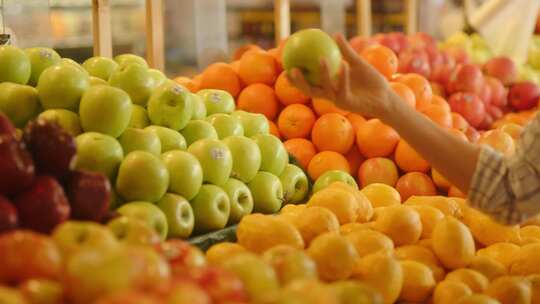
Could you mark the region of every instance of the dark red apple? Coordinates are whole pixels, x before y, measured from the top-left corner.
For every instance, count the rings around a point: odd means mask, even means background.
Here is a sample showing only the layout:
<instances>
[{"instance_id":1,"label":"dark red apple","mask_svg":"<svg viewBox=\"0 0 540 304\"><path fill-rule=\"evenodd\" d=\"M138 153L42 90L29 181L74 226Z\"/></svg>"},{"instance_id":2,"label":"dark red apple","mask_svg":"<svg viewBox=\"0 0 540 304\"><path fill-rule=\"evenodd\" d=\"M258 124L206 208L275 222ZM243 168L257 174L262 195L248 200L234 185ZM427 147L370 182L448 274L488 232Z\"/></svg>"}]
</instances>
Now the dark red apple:
<instances>
[{"instance_id":1,"label":"dark red apple","mask_svg":"<svg viewBox=\"0 0 540 304\"><path fill-rule=\"evenodd\" d=\"M496 78L488 76L484 78L485 80L485 85L490 87L491 89L491 99L490 104L498 107L502 107L506 105L507 103L507 99L508 91L504 86L501 81Z\"/></svg>"},{"instance_id":2,"label":"dark red apple","mask_svg":"<svg viewBox=\"0 0 540 304\"><path fill-rule=\"evenodd\" d=\"M527 81L514 84L510 89L508 98L511 105L516 109L521 111L530 109L536 106L540 97L540 90L538 86L531 82Z\"/></svg>"},{"instance_id":3,"label":"dark red apple","mask_svg":"<svg viewBox=\"0 0 540 304\"><path fill-rule=\"evenodd\" d=\"M27 146L33 157L37 170L40 174L51 175L61 179L67 176L74 163L76 152L76 144L73 137L56 123L39 119L29 123L25 129L23 138Z\"/></svg>"},{"instance_id":4,"label":"dark red apple","mask_svg":"<svg viewBox=\"0 0 540 304\"><path fill-rule=\"evenodd\" d=\"M505 86L511 85L513 83L517 80L518 74L517 68L513 60L507 57L496 57L491 59L483 65L483 70L486 75L499 79Z\"/></svg>"},{"instance_id":5,"label":"dark red apple","mask_svg":"<svg viewBox=\"0 0 540 304\"><path fill-rule=\"evenodd\" d=\"M479 67L473 64L464 64L458 66L454 71L449 79L448 90L450 93L463 92L479 95L481 94L482 87L484 83L483 75Z\"/></svg>"},{"instance_id":6,"label":"dark red apple","mask_svg":"<svg viewBox=\"0 0 540 304\"><path fill-rule=\"evenodd\" d=\"M18 226L18 218L17 211L12 202L5 197L0 195L0 234L14 229Z\"/></svg>"},{"instance_id":7,"label":"dark red apple","mask_svg":"<svg viewBox=\"0 0 540 304\"><path fill-rule=\"evenodd\" d=\"M429 63L429 59L426 53L422 51L408 50L401 53L399 57L398 73L399 72L404 74L409 73L414 73L419 74L429 79L431 72L431 67Z\"/></svg>"},{"instance_id":8,"label":"dark red apple","mask_svg":"<svg viewBox=\"0 0 540 304\"><path fill-rule=\"evenodd\" d=\"M8 117L4 113L0 112L0 135L8 135L14 138L16 138L16 130L14 126Z\"/></svg>"},{"instance_id":9,"label":"dark red apple","mask_svg":"<svg viewBox=\"0 0 540 304\"><path fill-rule=\"evenodd\" d=\"M349 40L350 46L358 53L362 52L364 49L372 45L377 44L372 38L364 37L360 36L356 36Z\"/></svg>"},{"instance_id":10,"label":"dark red apple","mask_svg":"<svg viewBox=\"0 0 540 304\"><path fill-rule=\"evenodd\" d=\"M6 134L0 134L0 194L10 197L17 194L26 189L31 185L35 175L35 168L31 156L25 148L24 144L8 133Z\"/></svg>"},{"instance_id":11,"label":"dark red apple","mask_svg":"<svg viewBox=\"0 0 540 304\"><path fill-rule=\"evenodd\" d=\"M69 178L66 184L66 191L71 207L71 218L79 220L87 220L99 222L106 216L109 209L111 198L111 187L108 178L104 175L98 172L80 171L74 171L69 176Z\"/></svg>"},{"instance_id":12,"label":"dark red apple","mask_svg":"<svg viewBox=\"0 0 540 304\"><path fill-rule=\"evenodd\" d=\"M491 129L491 125L493 124L494 120L494 118L488 113L487 112L484 116L484 120L482 122L478 127L479 130L486 130Z\"/></svg>"},{"instance_id":13,"label":"dark red apple","mask_svg":"<svg viewBox=\"0 0 540 304\"><path fill-rule=\"evenodd\" d=\"M61 269L61 256L59 251L54 242L47 236L34 232L23 230L17 230L0 235L0 284L18 284L30 279L56 279L60 273Z\"/></svg>"},{"instance_id":14,"label":"dark red apple","mask_svg":"<svg viewBox=\"0 0 540 304\"><path fill-rule=\"evenodd\" d=\"M472 126L476 128L481 125L485 115L485 108L484 104L479 97L473 94L469 93L465 93L459 92L459 93L452 94L448 100L448 102L452 110L462 115L468 122Z\"/></svg>"},{"instance_id":15,"label":"dark red apple","mask_svg":"<svg viewBox=\"0 0 540 304\"><path fill-rule=\"evenodd\" d=\"M30 188L25 192L17 196L14 201L16 207L19 215L19 219L21 227L28 228L40 232L49 233L54 227L68 219L70 214L70 205L62 187L58 181L53 176L37 176Z\"/></svg>"},{"instance_id":16,"label":"dark red apple","mask_svg":"<svg viewBox=\"0 0 540 304\"><path fill-rule=\"evenodd\" d=\"M238 277L231 273L216 267L207 266L205 267L201 267L195 268L190 271L190 277L207 292L215 303L219 303L243 301L247 301L248 297L243 283Z\"/></svg>"}]
</instances>

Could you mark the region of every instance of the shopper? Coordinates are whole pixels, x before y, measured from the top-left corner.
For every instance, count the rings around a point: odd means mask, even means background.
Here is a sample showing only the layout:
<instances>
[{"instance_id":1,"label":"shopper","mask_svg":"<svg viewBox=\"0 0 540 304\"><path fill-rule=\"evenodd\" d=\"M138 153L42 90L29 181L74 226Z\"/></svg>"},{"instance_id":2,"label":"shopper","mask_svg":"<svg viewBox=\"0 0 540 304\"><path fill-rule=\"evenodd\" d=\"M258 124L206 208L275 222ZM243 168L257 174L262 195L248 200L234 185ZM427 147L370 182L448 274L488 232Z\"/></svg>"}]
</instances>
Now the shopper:
<instances>
[{"instance_id":1,"label":"shopper","mask_svg":"<svg viewBox=\"0 0 540 304\"><path fill-rule=\"evenodd\" d=\"M311 86L305 81L300 70L292 70L289 76L291 82L309 96L329 98L341 108L367 116L378 118L393 128L424 158L439 172L468 196L471 206L479 209L504 223L520 223L540 213L540 115L537 115L524 131L518 144L515 156L507 158L487 146L481 146L466 142L441 128L401 100L390 87L385 78L359 56L350 46L342 35L335 37L345 60L337 79L331 80L325 61L321 61L322 87Z\"/></svg>"}]
</instances>

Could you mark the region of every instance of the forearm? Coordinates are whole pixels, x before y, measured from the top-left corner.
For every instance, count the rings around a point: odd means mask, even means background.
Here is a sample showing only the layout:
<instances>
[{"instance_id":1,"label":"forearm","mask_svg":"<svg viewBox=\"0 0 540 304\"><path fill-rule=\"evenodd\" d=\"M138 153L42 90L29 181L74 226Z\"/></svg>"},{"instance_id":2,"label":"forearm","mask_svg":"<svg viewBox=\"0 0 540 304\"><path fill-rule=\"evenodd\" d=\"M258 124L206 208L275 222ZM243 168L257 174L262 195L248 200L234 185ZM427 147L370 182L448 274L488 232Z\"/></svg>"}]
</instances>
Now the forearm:
<instances>
[{"instance_id":1,"label":"forearm","mask_svg":"<svg viewBox=\"0 0 540 304\"><path fill-rule=\"evenodd\" d=\"M462 140L443 129L439 127L425 116L421 114L400 100L398 96L392 93L390 95L387 110L381 114L381 120L396 130L404 140L408 143L439 172L463 192L467 194L476 166L479 153L479 147Z\"/></svg>"}]
</instances>

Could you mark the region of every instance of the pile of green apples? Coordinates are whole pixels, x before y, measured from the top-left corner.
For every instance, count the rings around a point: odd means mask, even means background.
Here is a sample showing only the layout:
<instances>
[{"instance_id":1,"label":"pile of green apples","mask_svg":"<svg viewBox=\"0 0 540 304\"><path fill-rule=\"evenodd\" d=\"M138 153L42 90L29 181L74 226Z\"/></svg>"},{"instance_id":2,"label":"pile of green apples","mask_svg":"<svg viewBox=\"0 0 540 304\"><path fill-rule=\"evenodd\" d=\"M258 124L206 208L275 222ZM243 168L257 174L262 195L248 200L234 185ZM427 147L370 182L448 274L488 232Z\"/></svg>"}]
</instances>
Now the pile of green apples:
<instances>
[{"instance_id":1,"label":"pile of green apples","mask_svg":"<svg viewBox=\"0 0 540 304\"><path fill-rule=\"evenodd\" d=\"M157 70L151 69L143 58L130 54L119 55L114 58L94 57L87 60L81 65L60 55L51 48L32 48L23 50L13 46L1 46L0 53L0 112L4 112L19 130L34 118L54 121L76 138L77 156L73 165L75 169L101 172L107 176L114 188L112 208L122 215L143 220L156 230L162 238L186 238L195 233L199 234L217 230L236 223L245 215L253 212L276 213L284 203L299 203L305 201L309 188L308 178L300 168L289 163L289 156L281 141L269 133L269 123L263 115L236 111L234 98L226 91L208 89L192 93Z\"/></svg>"}]
</instances>

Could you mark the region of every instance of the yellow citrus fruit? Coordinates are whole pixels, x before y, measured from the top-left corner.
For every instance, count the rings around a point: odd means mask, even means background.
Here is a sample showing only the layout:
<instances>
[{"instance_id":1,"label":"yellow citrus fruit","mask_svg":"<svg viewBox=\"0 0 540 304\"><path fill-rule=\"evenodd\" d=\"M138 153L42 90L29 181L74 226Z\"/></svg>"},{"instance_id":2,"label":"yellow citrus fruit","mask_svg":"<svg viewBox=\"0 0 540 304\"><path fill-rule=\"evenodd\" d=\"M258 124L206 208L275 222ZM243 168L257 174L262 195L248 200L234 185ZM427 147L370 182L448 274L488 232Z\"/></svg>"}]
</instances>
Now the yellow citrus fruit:
<instances>
[{"instance_id":1,"label":"yellow citrus fruit","mask_svg":"<svg viewBox=\"0 0 540 304\"><path fill-rule=\"evenodd\" d=\"M357 230L349 233L344 236L350 240L355 247L360 257L361 257L377 252L381 250L391 252L394 248L393 242L390 238L383 234L377 231L366 229L361 230Z\"/></svg>"},{"instance_id":2,"label":"yellow citrus fruit","mask_svg":"<svg viewBox=\"0 0 540 304\"><path fill-rule=\"evenodd\" d=\"M468 208L464 215L464 222L469 228L475 239L480 243L486 246L501 242L506 242L519 243L520 237L520 230L518 225L510 226L506 226L498 223L488 216L473 208Z\"/></svg>"},{"instance_id":3,"label":"yellow citrus fruit","mask_svg":"<svg viewBox=\"0 0 540 304\"><path fill-rule=\"evenodd\" d=\"M534 225L529 225L520 228L520 234L521 238L531 238L540 240L540 226Z\"/></svg>"},{"instance_id":4,"label":"yellow citrus fruit","mask_svg":"<svg viewBox=\"0 0 540 304\"><path fill-rule=\"evenodd\" d=\"M383 296L385 304L390 304L395 302L399 298L403 283L403 272L397 259L389 253L381 251L377 253L371 254L360 259L353 272L353 278L357 279L379 291Z\"/></svg>"},{"instance_id":5,"label":"yellow citrus fruit","mask_svg":"<svg viewBox=\"0 0 540 304\"><path fill-rule=\"evenodd\" d=\"M417 245L407 245L396 248L394 252L396 256L399 260L410 260L419 262L424 264L430 268L436 281L440 281L444 279L445 272L440 263L437 259L433 252L428 248Z\"/></svg>"},{"instance_id":6,"label":"yellow citrus fruit","mask_svg":"<svg viewBox=\"0 0 540 304\"><path fill-rule=\"evenodd\" d=\"M268 249L278 245L289 245L295 248L302 249L304 248L304 243L300 232L289 222L280 217L276 216L257 214L249 214L251 215L244 216L237 227L237 241L240 245L249 250L257 253L261 253Z\"/></svg>"},{"instance_id":7,"label":"yellow citrus fruit","mask_svg":"<svg viewBox=\"0 0 540 304\"><path fill-rule=\"evenodd\" d=\"M404 301L415 302L421 302L426 300L431 293L436 284L431 269L424 264L416 261L408 260L400 262L403 274L403 284L399 298Z\"/></svg>"},{"instance_id":8,"label":"yellow citrus fruit","mask_svg":"<svg viewBox=\"0 0 540 304\"><path fill-rule=\"evenodd\" d=\"M380 183L372 183L363 188L361 191L370 201L374 208L401 204L401 198L399 192L394 188L388 185Z\"/></svg>"},{"instance_id":9,"label":"yellow citrus fruit","mask_svg":"<svg viewBox=\"0 0 540 304\"><path fill-rule=\"evenodd\" d=\"M290 293L301 295L301 302L294 301L290 301L287 298L286 301L274 302L274 304L289 303L299 303L322 304L340 304L339 299L337 294L331 287L320 282L316 280L296 280L287 285L281 292Z\"/></svg>"},{"instance_id":10,"label":"yellow citrus fruit","mask_svg":"<svg viewBox=\"0 0 540 304\"><path fill-rule=\"evenodd\" d=\"M500 302L493 298L486 295L480 294L470 294L472 295L467 295L461 298L457 301L454 303L459 304L501 304Z\"/></svg>"},{"instance_id":11,"label":"yellow citrus fruit","mask_svg":"<svg viewBox=\"0 0 540 304\"><path fill-rule=\"evenodd\" d=\"M422 224L422 231L421 238L431 238L431 236L433 229L438 222L442 220L445 216L440 210L428 205L412 205L411 208L417 211L420 217Z\"/></svg>"},{"instance_id":12,"label":"yellow citrus fruit","mask_svg":"<svg viewBox=\"0 0 540 304\"><path fill-rule=\"evenodd\" d=\"M284 206L280 211L281 214L290 213L298 213L307 207L305 204L288 204Z\"/></svg>"},{"instance_id":13,"label":"yellow citrus fruit","mask_svg":"<svg viewBox=\"0 0 540 304\"><path fill-rule=\"evenodd\" d=\"M397 246L408 244L413 244L419 240L422 230L422 225L419 214L414 209L399 205L398 205L386 207L377 216L374 228L390 237Z\"/></svg>"},{"instance_id":14,"label":"yellow citrus fruit","mask_svg":"<svg viewBox=\"0 0 540 304\"><path fill-rule=\"evenodd\" d=\"M265 251L262 257L265 262L273 267L281 284L284 285L298 279L309 279L316 280L318 276L315 262L302 250L297 249L287 245L279 245Z\"/></svg>"},{"instance_id":15,"label":"yellow citrus fruit","mask_svg":"<svg viewBox=\"0 0 540 304\"><path fill-rule=\"evenodd\" d=\"M512 264L510 269L510 273L516 275L525 275L540 274L540 243L533 243L521 247L519 252L516 258Z\"/></svg>"},{"instance_id":16,"label":"yellow citrus fruit","mask_svg":"<svg viewBox=\"0 0 540 304\"><path fill-rule=\"evenodd\" d=\"M358 281L350 280L346 280L333 283L330 286L334 291L337 295L341 304L359 304L363 303L370 304L382 304L383 300L382 295L376 290L372 287Z\"/></svg>"},{"instance_id":17,"label":"yellow citrus fruit","mask_svg":"<svg viewBox=\"0 0 540 304\"><path fill-rule=\"evenodd\" d=\"M517 256L520 250L520 247L514 244L510 243L496 243L484 248L477 251L477 256L487 256L492 258L504 265L507 270L511 265Z\"/></svg>"},{"instance_id":18,"label":"yellow citrus fruit","mask_svg":"<svg viewBox=\"0 0 540 304\"><path fill-rule=\"evenodd\" d=\"M487 287L489 283L488 279L484 275L477 271L470 269L465 268L461 268L453 271L447 274L445 280L458 281L468 285L471 290L476 293L480 293L484 291Z\"/></svg>"},{"instance_id":19,"label":"yellow citrus fruit","mask_svg":"<svg viewBox=\"0 0 540 304\"><path fill-rule=\"evenodd\" d=\"M209 248L206 252L206 258L209 264L218 265L227 259L237 254L249 252L245 248L240 245L236 243L226 242L222 242L214 245Z\"/></svg>"},{"instance_id":20,"label":"yellow citrus fruit","mask_svg":"<svg viewBox=\"0 0 540 304\"><path fill-rule=\"evenodd\" d=\"M423 239L419 240L416 244L417 245L427 248L433 251L432 242L432 238L426 238L428 239Z\"/></svg>"},{"instance_id":21,"label":"yellow citrus fruit","mask_svg":"<svg viewBox=\"0 0 540 304\"><path fill-rule=\"evenodd\" d=\"M340 234L345 235L349 233L354 231L361 230L370 229L370 227L369 223L360 223L354 222L356 223L350 223L340 226Z\"/></svg>"},{"instance_id":22,"label":"yellow citrus fruit","mask_svg":"<svg viewBox=\"0 0 540 304\"><path fill-rule=\"evenodd\" d=\"M303 209L296 218L292 220L293 225L298 229L303 239L306 246L317 236L326 232L338 232L340 227L337 217L330 210L320 207L315 206Z\"/></svg>"},{"instance_id":23,"label":"yellow citrus fruit","mask_svg":"<svg viewBox=\"0 0 540 304\"><path fill-rule=\"evenodd\" d=\"M529 304L531 301L531 282L524 277L512 276L503 276L494 280L488 287L485 292L485 294L494 298L498 300L502 304Z\"/></svg>"},{"instance_id":24,"label":"yellow citrus fruit","mask_svg":"<svg viewBox=\"0 0 540 304\"><path fill-rule=\"evenodd\" d=\"M310 199L307 204L307 207L316 206L326 208L335 214L338 219L339 223L343 225L347 223L356 222L358 215L359 206L355 197L352 193L340 189L330 188L326 188L315 193Z\"/></svg>"},{"instance_id":25,"label":"yellow citrus fruit","mask_svg":"<svg viewBox=\"0 0 540 304\"><path fill-rule=\"evenodd\" d=\"M503 264L492 258L488 256L475 256L470 262L468 268L475 270L481 273L485 276L491 281L498 277L502 276L507 274L507 270Z\"/></svg>"},{"instance_id":26,"label":"yellow citrus fruit","mask_svg":"<svg viewBox=\"0 0 540 304\"><path fill-rule=\"evenodd\" d=\"M449 269L454 269L467 266L469 262L475 255L475 243L470 231L465 225L455 218L446 216L443 220L436 224L432 234L432 248L434 253L445 267Z\"/></svg>"},{"instance_id":27,"label":"yellow citrus fruit","mask_svg":"<svg viewBox=\"0 0 540 304\"><path fill-rule=\"evenodd\" d=\"M346 183L342 182L334 182L328 186L331 189L340 189L348 192L354 195L356 199L358 206L358 214L357 221L361 223L368 222L372 218L373 214L373 208L372 204L368 198L361 192L357 189Z\"/></svg>"},{"instance_id":28,"label":"yellow citrus fruit","mask_svg":"<svg viewBox=\"0 0 540 304\"><path fill-rule=\"evenodd\" d=\"M535 274L537 275L532 275L528 277L529 282L531 283L531 304L540 304L540 274Z\"/></svg>"},{"instance_id":29,"label":"yellow citrus fruit","mask_svg":"<svg viewBox=\"0 0 540 304\"><path fill-rule=\"evenodd\" d=\"M433 297L433 304L453 304L462 297L473 294L472 293L471 289L465 284L461 282L455 281L444 280L437 285L434 290Z\"/></svg>"},{"instance_id":30,"label":"yellow citrus fruit","mask_svg":"<svg viewBox=\"0 0 540 304\"><path fill-rule=\"evenodd\" d=\"M313 240L307 250L308 255L316 262L319 276L322 280L329 281L343 280L349 277L352 273L354 266L357 262L359 257L353 244L347 238L336 233L329 232L318 236Z\"/></svg>"},{"instance_id":31,"label":"yellow citrus fruit","mask_svg":"<svg viewBox=\"0 0 540 304\"><path fill-rule=\"evenodd\" d=\"M404 205L412 206L413 205L427 205L439 209L444 215L449 216L453 216L457 218L462 218L462 211L459 205L456 201L451 199L447 197L439 196L412 196L404 202Z\"/></svg>"}]
</instances>

